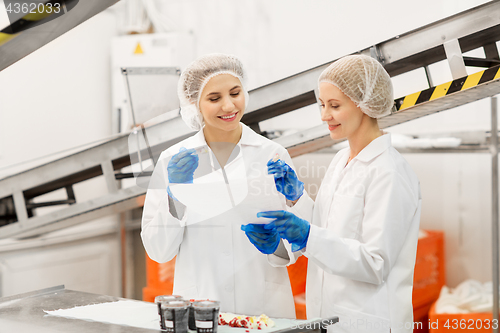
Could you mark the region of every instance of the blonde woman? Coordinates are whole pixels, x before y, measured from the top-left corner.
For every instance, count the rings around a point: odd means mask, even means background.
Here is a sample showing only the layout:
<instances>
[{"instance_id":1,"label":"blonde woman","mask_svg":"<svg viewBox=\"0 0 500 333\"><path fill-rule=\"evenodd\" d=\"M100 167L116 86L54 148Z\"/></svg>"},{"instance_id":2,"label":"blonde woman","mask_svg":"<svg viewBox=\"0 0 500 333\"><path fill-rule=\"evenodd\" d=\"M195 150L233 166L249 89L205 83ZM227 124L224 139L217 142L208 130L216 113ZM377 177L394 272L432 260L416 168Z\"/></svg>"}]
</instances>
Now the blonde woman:
<instances>
[{"instance_id":1,"label":"blonde woman","mask_svg":"<svg viewBox=\"0 0 500 333\"><path fill-rule=\"evenodd\" d=\"M412 288L421 206L420 188L417 177L403 157L392 147L390 134L380 131L377 119L389 114L393 105L393 93L390 77L382 66L375 60L367 56L353 55L338 60L325 69L319 78L319 101L322 110L321 117L328 127L332 139L347 139L350 145L336 154L327 171L317 196L313 210L300 212L301 217L286 211L274 211L258 213L263 217L275 219L266 228L277 229L281 237L292 243L292 249L301 253L309 259L306 293L308 318L339 316L340 322L327 328L329 332L393 332L413 332Z\"/></svg>"}]
</instances>

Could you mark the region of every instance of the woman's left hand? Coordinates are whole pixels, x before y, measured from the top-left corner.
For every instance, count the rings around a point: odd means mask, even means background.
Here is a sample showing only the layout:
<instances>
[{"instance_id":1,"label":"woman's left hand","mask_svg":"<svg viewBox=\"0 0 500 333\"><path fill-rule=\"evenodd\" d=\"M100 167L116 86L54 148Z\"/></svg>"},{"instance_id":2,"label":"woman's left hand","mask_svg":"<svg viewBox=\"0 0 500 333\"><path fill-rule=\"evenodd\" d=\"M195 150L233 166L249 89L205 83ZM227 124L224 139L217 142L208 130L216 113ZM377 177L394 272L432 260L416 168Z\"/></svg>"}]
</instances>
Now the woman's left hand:
<instances>
[{"instance_id":1,"label":"woman's left hand","mask_svg":"<svg viewBox=\"0 0 500 333\"><path fill-rule=\"evenodd\" d=\"M263 224L248 224L241 226L241 230L243 230L250 241L258 250L264 254L271 254L275 252L280 242L280 238L277 230L273 228L269 229L265 229Z\"/></svg>"}]
</instances>

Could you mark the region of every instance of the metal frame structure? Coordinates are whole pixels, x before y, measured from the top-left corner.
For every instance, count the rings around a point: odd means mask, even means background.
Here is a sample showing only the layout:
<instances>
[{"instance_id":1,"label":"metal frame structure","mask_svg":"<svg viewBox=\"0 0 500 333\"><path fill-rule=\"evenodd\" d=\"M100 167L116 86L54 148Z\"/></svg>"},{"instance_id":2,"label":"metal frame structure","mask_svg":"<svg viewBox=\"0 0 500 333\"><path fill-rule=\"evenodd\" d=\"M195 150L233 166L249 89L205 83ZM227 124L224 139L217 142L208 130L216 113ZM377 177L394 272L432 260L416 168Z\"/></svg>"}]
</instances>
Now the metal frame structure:
<instances>
[{"instance_id":1,"label":"metal frame structure","mask_svg":"<svg viewBox=\"0 0 500 333\"><path fill-rule=\"evenodd\" d=\"M374 56L382 63L391 77L423 67L428 74L427 66L443 60L449 60L454 78L461 77L465 70L465 60L462 68L451 64L457 54L445 53L445 43L459 44L459 48L463 53L483 46L486 56L485 60L467 57L467 65L497 65L500 60L495 42L500 41L500 29L498 13L500 9L500 3L492 2L471 9L420 28L362 50L356 53ZM258 122L317 102L317 80L320 74L331 62L253 90L248 110L242 120L255 130L259 131ZM479 99L492 96L500 90L500 81L496 80L479 88L443 97L401 112L397 112L381 119L379 123L382 128L391 126L433 113L449 109ZM323 125L305 130L290 136L280 138L275 141L288 148L291 155L296 156L330 146L332 141ZM453 70L458 67L459 73ZM461 53L458 58L463 58ZM432 82L428 75L428 81Z\"/></svg>"},{"instance_id":2,"label":"metal frame structure","mask_svg":"<svg viewBox=\"0 0 500 333\"><path fill-rule=\"evenodd\" d=\"M490 142L492 158L492 271L493 293L493 318L498 324L499 316L499 284L500 280L499 273L499 198L499 179L498 156L498 128L497 105L497 100L495 96L491 100L491 144ZM494 327L493 332L498 333L499 329Z\"/></svg>"},{"instance_id":3,"label":"metal frame structure","mask_svg":"<svg viewBox=\"0 0 500 333\"><path fill-rule=\"evenodd\" d=\"M72 0L56 1L49 1L53 3L57 2L63 4L64 14L58 15L54 13L46 17L36 20L26 15L26 17L11 17L14 22L0 32L0 71L4 69L33 52L92 17L118 2L120 0ZM14 12L11 16L15 16Z\"/></svg>"},{"instance_id":4,"label":"metal frame structure","mask_svg":"<svg viewBox=\"0 0 500 333\"><path fill-rule=\"evenodd\" d=\"M33 236L142 206L146 189L139 187L119 188L116 178L121 169L130 165L127 134L79 152L0 180L0 201L16 210L3 225L0 215L0 238ZM419 68L424 68L430 87L433 79L428 75L428 66L439 61L448 60L454 79L462 77L466 65L489 66L497 65L500 60L496 44L500 37L500 1L493 1L423 27L362 50L357 53L370 55L377 58L385 67L392 77ZM250 91L251 100L242 121L258 132L260 122L317 102L317 79L322 70L328 66L331 62ZM484 83L397 111L379 120L380 127L384 128L498 94L500 90L500 77ZM291 156L296 156L334 145L325 126L318 126L287 136L274 139L289 150ZM147 127L149 145L153 156L158 156L161 151L193 134L178 117ZM100 177L104 177L109 192L99 197L85 202L75 202L73 186L83 181ZM36 216L36 209L44 205L33 201L38 197L59 189L66 189L68 199L45 204L68 204L62 209L40 216ZM14 50L22 40L21 35L0 47L6 58L0 61L0 70L12 63L12 57L2 50L10 45ZM486 59L464 57L460 54L480 47L484 48ZM116 1L93 0L102 4L93 7L103 9ZM493 269L498 272L498 255ZM498 167L493 167L494 175L498 175ZM498 206L498 195L495 199L494 206ZM152 155L145 151L145 156ZM493 214L498 218L498 211ZM498 273L494 280L498 281Z\"/></svg>"},{"instance_id":5,"label":"metal frame structure","mask_svg":"<svg viewBox=\"0 0 500 333\"><path fill-rule=\"evenodd\" d=\"M0 180L0 199L14 207L16 222L9 221L0 227L0 238L32 236L142 206L146 189L137 187L118 188L116 172L131 164L128 152L127 136L125 135L60 159ZM360 51L359 53L376 55L384 64L391 76L442 60L447 59L443 44L450 40L457 40L464 51L482 46L493 59L477 59L495 64L498 57L494 41L500 40L500 21L496 13L500 12L500 2L491 2L458 14ZM259 122L316 103L317 77L329 63L250 91L251 101L242 121L260 132ZM384 128L497 94L500 90L500 78L485 83L390 114L379 121L380 126ZM325 126L317 126L292 135L280 137L274 140L287 148L293 157L333 145ZM181 117L147 127L149 144L154 156L158 156L161 151L194 133L183 124ZM74 202L72 188L77 183L100 176L104 177L108 190L107 194L86 202ZM57 211L36 217L36 208L45 204L33 202L37 197L59 189L66 189L68 197L56 204L70 204ZM152 157L145 152L145 156Z\"/></svg>"}]
</instances>

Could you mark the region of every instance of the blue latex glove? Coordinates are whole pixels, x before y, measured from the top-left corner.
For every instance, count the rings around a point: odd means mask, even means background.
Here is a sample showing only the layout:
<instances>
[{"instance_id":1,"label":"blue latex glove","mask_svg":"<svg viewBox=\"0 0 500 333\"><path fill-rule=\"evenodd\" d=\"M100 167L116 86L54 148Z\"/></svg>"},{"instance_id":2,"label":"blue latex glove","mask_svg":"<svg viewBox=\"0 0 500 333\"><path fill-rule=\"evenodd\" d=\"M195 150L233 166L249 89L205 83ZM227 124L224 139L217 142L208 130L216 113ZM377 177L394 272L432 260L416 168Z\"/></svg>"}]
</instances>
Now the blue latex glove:
<instances>
[{"instance_id":1,"label":"blue latex glove","mask_svg":"<svg viewBox=\"0 0 500 333\"><path fill-rule=\"evenodd\" d=\"M181 146L179 153L175 154L170 160L167 167L169 183L193 183L194 176L194 172L198 166L199 159L195 149L187 149Z\"/></svg>"},{"instance_id":2,"label":"blue latex glove","mask_svg":"<svg viewBox=\"0 0 500 333\"><path fill-rule=\"evenodd\" d=\"M280 238L278 233L276 229L272 228L268 229L264 228L264 224L249 224L247 225L242 225L240 230L243 230L250 241L258 250L264 254L271 254L275 252L280 242Z\"/></svg>"},{"instance_id":3,"label":"blue latex glove","mask_svg":"<svg viewBox=\"0 0 500 333\"><path fill-rule=\"evenodd\" d=\"M294 201L298 199L302 196L304 188L303 182L298 179L296 174L294 170L282 160L273 161L273 159L270 159L267 164L268 170L268 174L274 174L275 183L277 190L285 196L289 201Z\"/></svg>"},{"instance_id":4,"label":"blue latex glove","mask_svg":"<svg viewBox=\"0 0 500 333\"><path fill-rule=\"evenodd\" d=\"M292 244L292 250L293 252L301 250L306 246L310 230L310 223L307 221L298 217L292 213L282 210L277 211L258 212L257 217L274 218L272 222L264 226L265 229L276 229L281 237L285 239Z\"/></svg>"}]
</instances>

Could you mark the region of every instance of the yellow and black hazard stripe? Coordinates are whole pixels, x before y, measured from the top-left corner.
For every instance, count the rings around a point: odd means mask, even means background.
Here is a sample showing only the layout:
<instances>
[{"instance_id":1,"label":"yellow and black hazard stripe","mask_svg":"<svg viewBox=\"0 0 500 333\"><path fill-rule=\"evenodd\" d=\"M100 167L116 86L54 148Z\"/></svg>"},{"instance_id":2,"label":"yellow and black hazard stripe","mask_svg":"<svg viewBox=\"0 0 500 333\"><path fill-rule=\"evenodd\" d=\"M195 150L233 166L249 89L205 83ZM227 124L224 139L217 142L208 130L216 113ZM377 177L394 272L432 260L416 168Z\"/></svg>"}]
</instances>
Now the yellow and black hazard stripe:
<instances>
[{"instance_id":1,"label":"yellow and black hazard stripe","mask_svg":"<svg viewBox=\"0 0 500 333\"><path fill-rule=\"evenodd\" d=\"M496 66L452 81L421 91L417 92L395 100L396 111L400 111L410 107L442 97L456 92L465 90L478 85L491 81L496 80L500 78L500 66Z\"/></svg>"},{"instance_id":2,"label":"yellow and black hazard stripe","mask_svg":"<svg viewBox=\"0 0 500 333\"><path fill-rule=\"evenodd\" d=\"M0 46L5 43L17 36L17 34L5 33L2 31L0 31Z\"/></svg>"},{"instance_id":3,"label":"yellow and black hazard stripe","mask_svg":"<svg viewBox=\"0 0 500 333\"><path fill-rule=\"evenodd\" d=\"M58 14L54 10L52 6L55 3L61 3L61 1L49 1L41 7L36 6L36 12L28 13L26 15L12 23L4 29L0 31L0 45L5 43L14 38L22 32L26 30L47 22L52 20L66 13L61 9Z\"/></svg>"},{"instance_id":4,"label":"yellow and black hazard stripe","mask_svg":"<svg viewBox=\"0 0 500 333\"><path fill-rule=\"evenodd\" d=\"M50 13L29 13L20 19L16 21L7 27L0 31L0 45L1 45L14 38L21 32L35 26L39 24L39 20L40 21L51 15Z\"/></svg>"}]
</instances>

